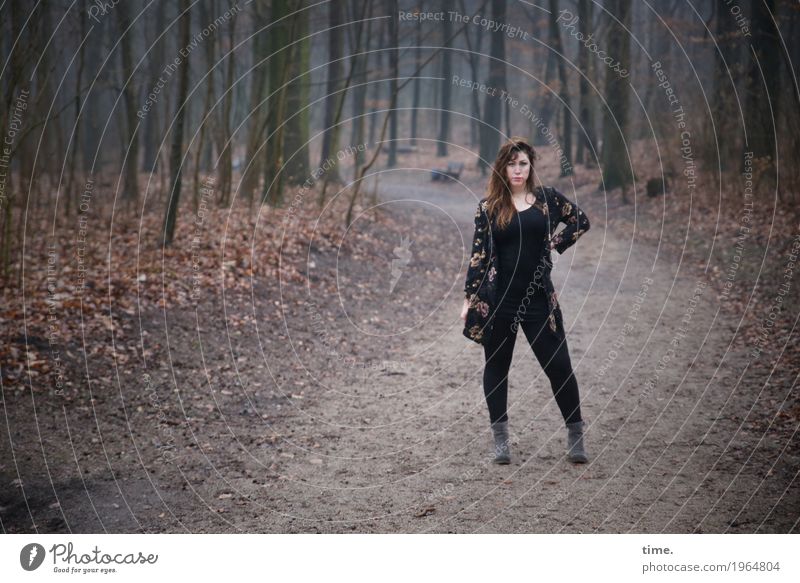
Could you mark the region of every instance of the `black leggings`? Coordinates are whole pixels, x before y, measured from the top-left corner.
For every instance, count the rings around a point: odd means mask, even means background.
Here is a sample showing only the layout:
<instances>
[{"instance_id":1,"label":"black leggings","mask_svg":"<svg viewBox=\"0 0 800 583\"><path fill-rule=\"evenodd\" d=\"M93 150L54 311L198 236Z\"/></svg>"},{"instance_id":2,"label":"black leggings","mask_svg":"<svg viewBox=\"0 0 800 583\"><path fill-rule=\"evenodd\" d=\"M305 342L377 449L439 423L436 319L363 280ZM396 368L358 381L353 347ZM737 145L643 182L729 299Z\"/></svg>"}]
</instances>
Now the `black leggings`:
<instances>
[{"instance_id":1,"label":"black leggings","mask_svg":"<svg viewBox=\"0 0 800 583\"><path fill-rule=\"evenodd\" d=\"M535 321L519 322L530 346L548 378L558 406L566 423L581 421L579 390L572 368L566 340L560 326L558 335L551 331L545 317ZM508 420L507 413L508 376L516 338L516 327L512 327L513 319L497 314L490 337L484 347L486 361L483 375L484 391L492 424Z\"/></svg>"}]
</instances>

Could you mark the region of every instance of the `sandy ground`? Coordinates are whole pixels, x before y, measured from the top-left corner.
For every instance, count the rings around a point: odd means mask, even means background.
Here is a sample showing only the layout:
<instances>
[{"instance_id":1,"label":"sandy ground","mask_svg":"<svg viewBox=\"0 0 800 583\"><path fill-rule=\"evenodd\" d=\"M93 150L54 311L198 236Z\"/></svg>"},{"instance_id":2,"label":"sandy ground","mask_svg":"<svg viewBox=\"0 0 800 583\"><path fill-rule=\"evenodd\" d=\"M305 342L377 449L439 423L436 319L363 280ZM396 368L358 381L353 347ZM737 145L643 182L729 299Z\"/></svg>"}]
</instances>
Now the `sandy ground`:
<instances>
[{"instance_id":1,"label":"sandy ground","mask_svg":"<svg viewBox=\"0 0 800 583\"><path fill-rule=\"evenodd\" d=\"M800 507L796 432L777 431L773 414L792 387L771 382L748 364L748 349L731 343L740 321L723 310L703 279L679 259L607 227L604 206L584 189L574 196L593 222L591 231L557 260L554 272L587 426L588 465L572 465L565 458L566 433L548 382L526 343L518 338L510 378L509 410L513 463L507 467L491 464L488 416L481 388L483 349L462 336L459 315L474 210L481 193L430 182L426 174L386 173L381 177L382 209L391 217L382 247L359 244L361 230L382 228L358 219L346 236L354 253L310 250L308 270L312 291L294 290L257 280L252 294L215 294L196 311L188 307L142 313L131 334L146 331L146 343L170 348L156 351L146 363L76 365L74 371L92 379L81 402L68 405L23 391L4 390L0 514L4 532L458 532L551 533L602 532L739 533L796 531ZM409 248L407 262L395 247Z\"/></svg>"}]
</instances>

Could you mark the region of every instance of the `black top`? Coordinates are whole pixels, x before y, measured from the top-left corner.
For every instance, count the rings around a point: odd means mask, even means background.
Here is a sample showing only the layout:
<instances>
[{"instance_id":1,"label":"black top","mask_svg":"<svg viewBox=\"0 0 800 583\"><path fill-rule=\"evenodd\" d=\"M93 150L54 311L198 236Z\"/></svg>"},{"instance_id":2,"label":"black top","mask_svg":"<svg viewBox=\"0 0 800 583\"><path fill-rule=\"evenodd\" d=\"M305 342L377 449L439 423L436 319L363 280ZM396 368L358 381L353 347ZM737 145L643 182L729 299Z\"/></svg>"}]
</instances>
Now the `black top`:
<instances>
[{"instance_id":1,"label":"black top","mask_svg":"<svg viewBox=\"0 0 800 583\"><path fill-rule=\"evenodd\" d=\"M542 286L536 284L541 275L541 268L537 279L536 276L546 239L547 219L537 204L524 210L516 212L507 226L500 230L494 222L493 226L498 258L498 279L497 296L499 304L497 313L498 317L514 318L517 314L521 320L528 321L546 317L546 294ZM529 300L522 304L527 294Z\"/></svg>"},{"instance_id":2,"label":"black top","mask_svg":"<svg viewBox=\"0 0 800 583\"><path fill-rule=\"evenodd\" d=\"M495 305L501 298L497 298L499 263L492 225L488 210L488 198L482 198L478 203L474 216L475 227L470 258L464 283L465 298L471 302L465 319L463 333L465 337L484 346L490 337L494 324L491 314ZM537 188L537 206L549 214L549 233L552 250L562 254L590 229L590 221L584 212L574 203L553 187ZM550 250L543 252L544 265L542 281L546 295L547 311L547 327L554 333L564 330L560 308L551 276L552 264ZM553 232L563 223L564 228L557 233Z\"/></svg>"}]
</instances>

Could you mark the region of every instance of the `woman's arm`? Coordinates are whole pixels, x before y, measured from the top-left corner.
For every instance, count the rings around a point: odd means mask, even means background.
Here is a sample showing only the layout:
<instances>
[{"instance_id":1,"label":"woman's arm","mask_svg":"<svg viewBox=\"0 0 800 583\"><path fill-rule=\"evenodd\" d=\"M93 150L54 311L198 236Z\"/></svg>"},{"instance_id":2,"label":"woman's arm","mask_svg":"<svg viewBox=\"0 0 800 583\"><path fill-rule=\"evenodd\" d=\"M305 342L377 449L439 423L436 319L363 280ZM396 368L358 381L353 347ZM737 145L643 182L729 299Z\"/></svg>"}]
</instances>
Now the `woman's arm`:
<instances>
[{"instance_id":1,"label":"woman's arm","mask_svg":"<svg viewBox=\"0 0 800 583\"><path fill-rule=\"evenodd\" d=\"M567 226L551 238L551 248L562 254L571 246L590 228L590 223L588 217L578 206L568 199L556 189L552 187L551 191L553 195L555 207L551 214L552 218L564 223Z\"/></svg>"},{"instance_id":2,"label":"woman's arm","mask_svg":"<svg viewBox=\"0 0 800 583\"><path fill-rule=\"evenodd\" d=\"M473 219L475 226L470 259L467 270L464 291L467 300L477 291L483 274L481 266L484 265L484 260L486 256L486 238L488 235L485 219L485 215L480 201Z\"/></svg>"}]
</instances>

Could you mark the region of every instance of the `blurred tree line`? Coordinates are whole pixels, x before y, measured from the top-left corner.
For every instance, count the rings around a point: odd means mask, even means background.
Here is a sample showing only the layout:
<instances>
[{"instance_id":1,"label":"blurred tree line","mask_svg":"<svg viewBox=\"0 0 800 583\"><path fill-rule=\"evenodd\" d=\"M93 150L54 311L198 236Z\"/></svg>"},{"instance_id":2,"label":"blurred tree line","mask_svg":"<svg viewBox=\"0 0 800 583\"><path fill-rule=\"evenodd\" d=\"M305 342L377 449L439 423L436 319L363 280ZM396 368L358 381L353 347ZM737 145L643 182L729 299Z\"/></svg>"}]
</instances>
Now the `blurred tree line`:
<instances>
[{"instance_id":1,"label":"blurred tree line","mask_svg":"<svg viewBox=\"0 0 800 583\"><path fill-rule=\"evenodd\" d=\"M781 201L796 201L800 172L783 154L798 152L800 97L793 65L798 61L798 3L778 0L633 2L629 0L546 0L536 5L498 0L408 2L399 0L334 0L313 5L305 0L160 0L144 4L121 1L9 0L2 4L2 151L0 157L0 256L4 278L20 256L24 229L36 216L64 224L86 209L113 203L123 213L157 212L163 216L163 243L173 241L183 205L197 207L208 184L216 205L285 205L296 186L322 180L316 203L325 205L331 186L363 177L384 153L384 166L393 167L403 149L431 146L437 157L450 157L458 146L469 148L484 174L503 138L517 133L560 152L562 176L570 174L576 165L601 166L603 187L628 189L637 174L632 154L657 151L669 177L685 172L687 135L692 159L720 176L741 173L744 158L751 160L760 189L776 188ZM455 77L494 87L495 95L457 85ZM349 147L355 152L347 166L339 163L340 153ZM350 209L359 195L360 181L355 180ZM444 18L420 18L420 13L440 13Z\"/></svg>"}]
</instances>

